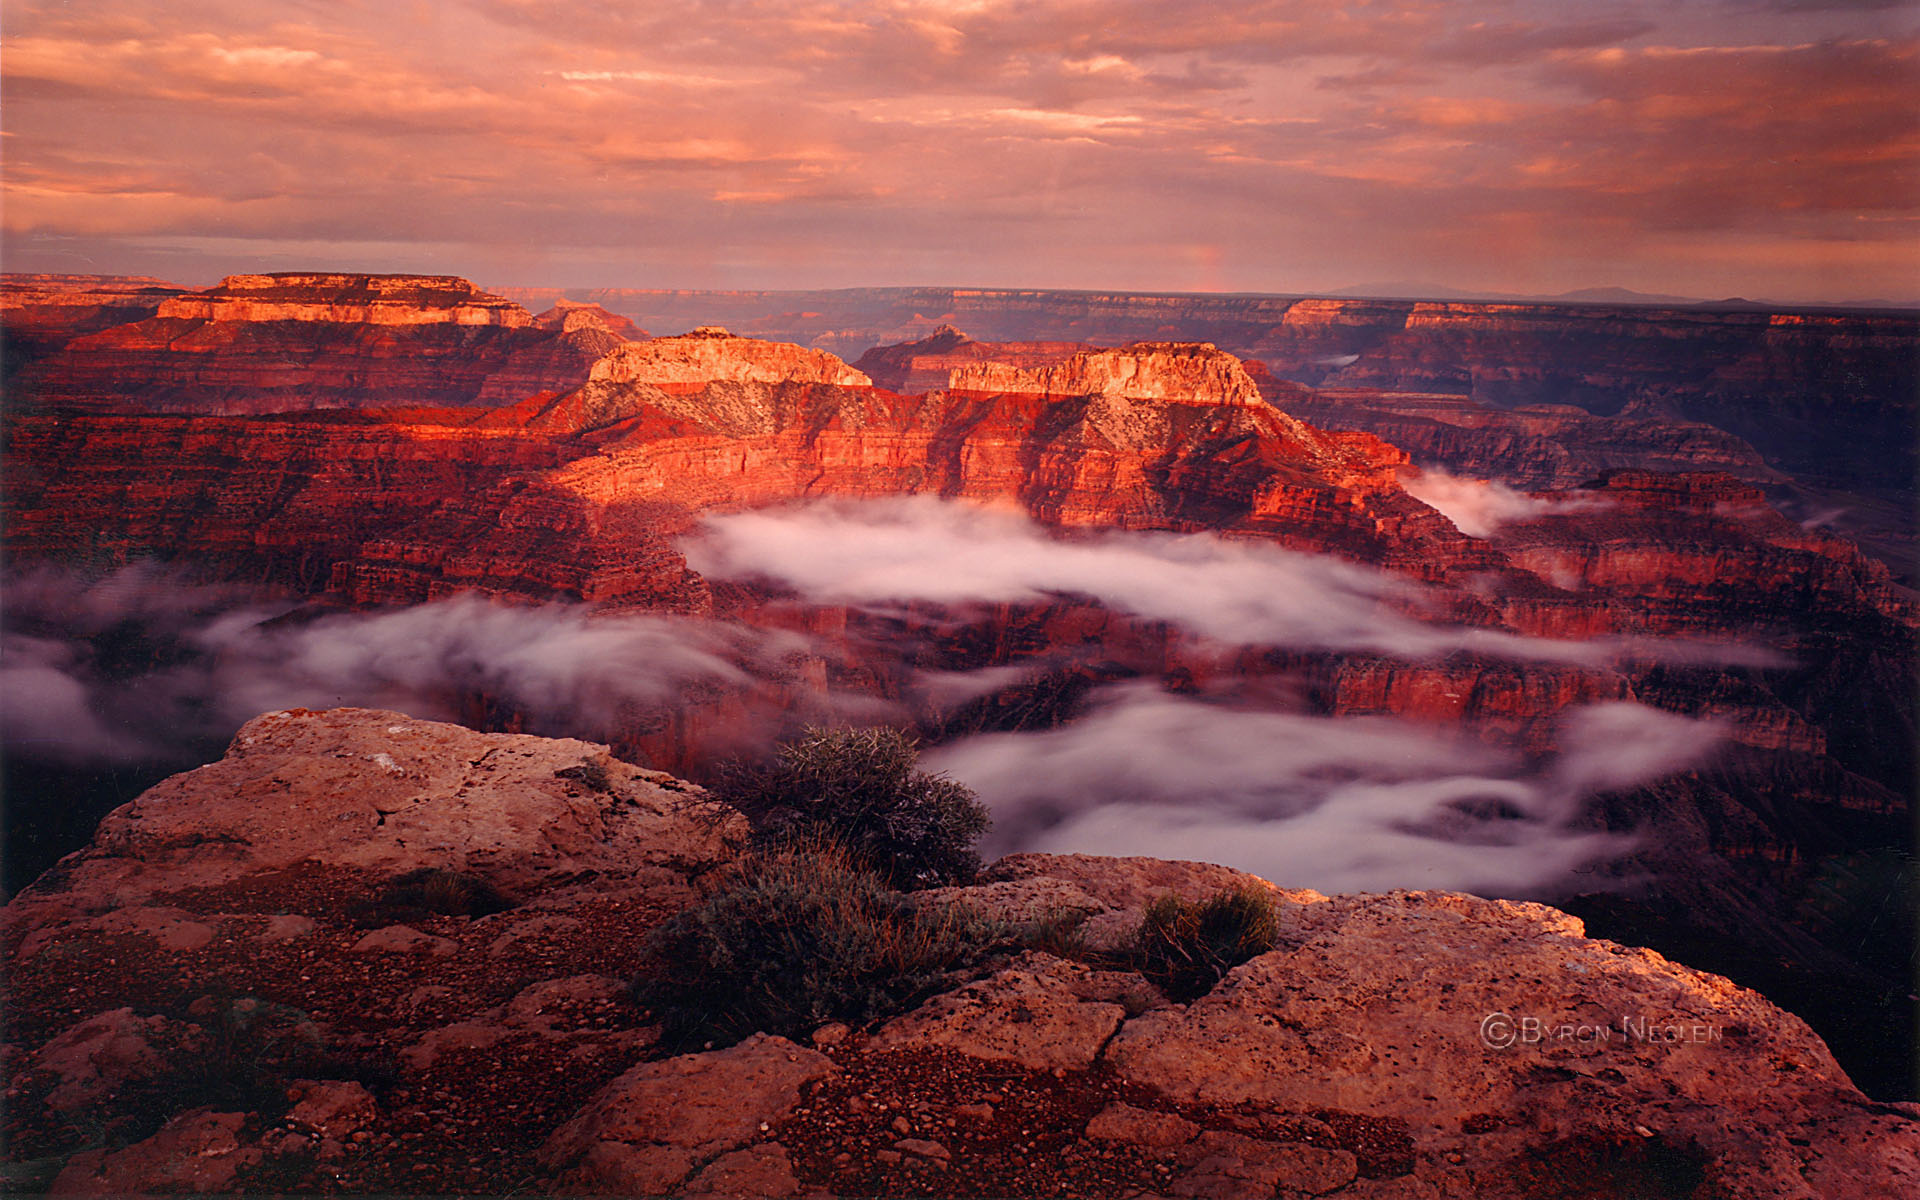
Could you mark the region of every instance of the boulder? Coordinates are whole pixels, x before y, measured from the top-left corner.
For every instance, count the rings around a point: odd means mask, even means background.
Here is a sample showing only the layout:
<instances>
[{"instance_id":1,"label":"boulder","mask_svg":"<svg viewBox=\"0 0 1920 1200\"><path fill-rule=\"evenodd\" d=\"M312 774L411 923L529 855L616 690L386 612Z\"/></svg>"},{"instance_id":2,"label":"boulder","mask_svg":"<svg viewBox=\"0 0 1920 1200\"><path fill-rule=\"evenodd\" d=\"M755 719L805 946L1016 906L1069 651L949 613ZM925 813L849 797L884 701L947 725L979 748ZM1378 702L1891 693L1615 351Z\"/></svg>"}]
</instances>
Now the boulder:
<instances>
[{"instance_id":1,"label":"boulder","mask_svg":"<svg viewBox=\"0 0 1920 1200\"><path fill-rule=\"evenodd\" d=\"M53 1072L60 1079L44 1101L50 1109L61 1112L75 1111L103 1098L130 1081L166 1068L165 1046L179 1041L188 1027L163 1016L137 1016L131 1007L122 1007L88 1017L44 1045L32 1061L37 1069Z\"/></svg>"},{"instance_id":2,"label":"boulder","mask_svg":"<svg viewBox=\"0 0 1920 1200\"><path fill-rule=\"evenodd\" d=\"M1158 1149L1180 1146L1194 1139L1200 1132L1199 1126L1174 1114L1139 1108L1123 1103L1114 1103L1099 1112L1087 1123L1086 1136L1091 1140L1113 1142Z\"/></svg>"},{"instance_id":3,"label":"boulder","mask_svg":"<svg viewBox=\"0 0 1920 1200\"><path fill-rule=\"evenodd\" d=\"M929 1000L912 1012L885 1024L869 1042L870 1048L881 1050L916 1046L939 1046L985 1060L1011 1062L1034 1070L1087 1069L1128 1014L1124 1005L1108 999L1088 997L1112 985L1106 974L1038 952L1029 952L992 976Z\"/></svg>"},{"instance_id":4,"label":"boulder","mask_svg":"<svg viewBox=\"0 0 1920 1200\"><path fill-rule=\"evenodd\" d=\"M712 1197L716 1200L772 1200L799 1195L803 1189L795 1177L786 1148L777 1142L759 1144L723 1154L693 1174L678 1191L679 1195L691 1197Z\"/></svg>"},{"instance_id":5,"label":"boulder","mask_svg":"<svg viewBox=\"0 0 1920 1200\"><path fill-rule=\"evenodd\" d=\"M756 1141L799 1104L801 1087L836 1073L827 1057L778 1037L758 1033L734 1047L637 1065L601 1089L579 1112L551 1135L539 1152L540 1161L560 1175L560 1187L573 1192L638 1195L668 1195L697 1168ZM725 1176L744 1166L741 1159L721 1170Z\"/></svg>"},{"instance_id":6,"label":"boulder","mask_svg":"<svg viewBox=\"0 0 1920 1200\"><path fill-rule=\"evenodd\" d=\"M298 1080L288 1088L288 1098L294 1102L287 1115L288 1120L326 1137L341 1139L370 1126L379 1114L373 1096L360 1084L355 1082Z\"/></svg>"},{"instance_id":7,"label":"boulder","mask_svg":"<svg viewBox=\"0 0 1920 1200\"><path fill-rule=\"evenodd\" d=\"M725 860L739 824L706 819L677 780L609 758L604 746L566 739L483 733L385 710L274 711L245 723L220 761L171 777L104 818L90 847L63 865L60 890L28 889L6 908L8 926L28 931L27 947L39 944L32 932L48 924L68 926L92 913L122 909L151 913L156 935L201 938L174 910L141 907L155 894L226 884L275 871L314 866L389 875L434 865L475 873L508 894L524 894L563 876L594 874L602 889L628 877L652 882L660 870L697 873ZM608 791L586 791L558 774L587 760L606 764Z\"/></svg>"},{"instance_id":8,"label":"boulder","mask_svg":"<svg viewBox=\"0 0 1920 1200\"><path fill-rule=\"evenodd\" d=\"M175 1116L152 1137L116 1151L87 1151L73 1156L50 1186L49 1195L95 1194L133 1195L157 1192L232 1193L241 1171L263 1161L265 1151L244 1141L246 1114L213 1112L202 1109Z\"/></svg>"},{"instance_id":9,"label":"boulder","mask_svg":"<svg viewBox=\"0 0 1920 1200\"><path fill-rule=\"evenodd\" d=\"M1124 1142L1130 1146L1147 1146L1161 1150L1174 1146L1184 1146L1200 1134L1200 1128L1185 1117L1124 1104L1109 1104L1087 1122L1087 1137L1098 1142Z\"/></svg>"},{"instance_id":10,"label":"boulder","mask_svg":"<svg viewBox=\"0 0 1920 1200\"><path fill-rule=\"evenodd\" d=\"M369 932L357 940L350 948L353 953L422 953L437 956L448 956L457 952L458 944L451 939L425 933L403 925L393 925Z\"/></svg>"},{"instance_id":11,"label":"boulder","mask_svg":"<svg viewBox=\"0 0 1920 1200\"><path fill-rule=\"evenodd\" d=\"M1460 1153L1496 1166L1475 1185L1485 1194L1506 1194L1503 1171L1559 1139L1569 1157L1603 1146L1649 1142L1700 1163L1724 1195L1799 1195L1814 1171L1920 1184L1920 1126L1907 1111L1864 1103L1819 1039L1798 1019L1726 980L1674 964L1652 952L1585 938L1579 921L1545 906L1444 893L1398 892L1379 896L1350 896L1284 910L1285 938L1294 945L1240 965L1213 991L1187 1007L1153 1010L1127 1023L1105 1054L1117 1074L1177 1101L1252 1106L1279 1113L1332 1109L1405 1123L1423 1154Z\"/></svg>"}]
</instances>

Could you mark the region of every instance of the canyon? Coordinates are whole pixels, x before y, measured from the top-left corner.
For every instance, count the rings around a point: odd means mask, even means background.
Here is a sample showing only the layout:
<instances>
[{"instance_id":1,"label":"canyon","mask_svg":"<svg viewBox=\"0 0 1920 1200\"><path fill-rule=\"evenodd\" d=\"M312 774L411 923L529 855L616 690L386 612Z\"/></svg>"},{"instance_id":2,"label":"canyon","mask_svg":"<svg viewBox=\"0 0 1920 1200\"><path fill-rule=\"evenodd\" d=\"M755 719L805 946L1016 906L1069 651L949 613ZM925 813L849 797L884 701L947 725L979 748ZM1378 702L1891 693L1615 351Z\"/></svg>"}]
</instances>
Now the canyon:
<instances>
[{"instance_id":1,"label":"canyon","mask_svg":"<svg viewBox=\"0 0 1920 1200\"><path fill-rule=\"evenodd\" d=\"M1914 315L908 289L841 293L488 292L450 276L242 275L200 292L143 280L8 277L5 540L10 572L9 650L54 695L203 718L165 754L88 768L16 749L7 769L87 828L9 828L12 889L82 846L95 818L168 772L218 756L234 731L216 700L239 673L297 660L329 698L346 686L322 667L380 620L427 614L379 646L429 645L428 626L508 620L461 651L481 667L422 675L389 726L440 715L494 734L590 737L620 758L693 779L800 727L866 713L911 726L937 756L1085 729L1138 712L1357 723L1318 726L1461 738L1439 757L1504 756L1501 771L1408 823L1423 850L1605 844L1548 887L1511 888L1572 911L1588 930L1730 976L1808 1021L1840 1061L1813 1071L1884 1098L1909 1096L1911 930L1872 931L1905 886L1915 753L1910 448L1920 321ZM615 680L588 705L521 685L493 659L535 650L646 628L658 663L698 652L701 674L662 692ZM1171 1016L1115 1053L1184 1105L1246 1101L1157 1074L1187 1036ZM928 558L915 580L850 591L879 557L826 570L863 537L891 537L895 560ZM1469 921L1511 941L1574 928L1562 914L1474 908ZM96 844L20 897L37 914L71 871L105 880L115 815ZM1010 838L1080 828L1047 802L997 812ZM225 930L250 912L225 895L153 920ZM1664 737L1704 746L1638 772L1593 766L1608 727L1616 760L1648 756ZM1494 1194L1512 1183L1517 1142L1461 1167ZM1297 1103L1409 1116L1400 1099L1355 1094ZM1340 921L1393 925L1400 907L1356 900ZM211 597L187 616L154 617L166 590ZM1231 809L1194 761L1192 806ZM1465 1149L1421 1133L1422 1172ZM514 885L605 866L541 862ZM1784 1012L1743 1009L1745 1024L1792 1029ZM1029 574L998 590L988 584L1015 555ZM100 925L99 937L156 937L154 929ZM210 825L154 844L225 838ZM583 855L607 830L560 838ZM725 1152L771 1156L750 1138ZM1195 1125L1228 1136L1217 1111Z\"/></svg>"}]
</instances>

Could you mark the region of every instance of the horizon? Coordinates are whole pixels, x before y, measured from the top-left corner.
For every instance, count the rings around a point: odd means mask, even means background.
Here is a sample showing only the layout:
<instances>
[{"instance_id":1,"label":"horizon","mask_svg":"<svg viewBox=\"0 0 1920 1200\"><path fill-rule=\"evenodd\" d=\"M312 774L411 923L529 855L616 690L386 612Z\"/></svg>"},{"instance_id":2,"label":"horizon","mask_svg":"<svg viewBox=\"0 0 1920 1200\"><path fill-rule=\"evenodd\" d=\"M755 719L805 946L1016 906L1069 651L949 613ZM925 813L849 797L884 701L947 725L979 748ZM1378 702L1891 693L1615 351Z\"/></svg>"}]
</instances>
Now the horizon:
<instances>
[{"instance_id":1,"label":"horizon","mask_svg":"<svg viewBox=\"0 0 1920 1200\"><path fill-rule=\"evenodd\" d=\"M498 296L530 308L536 302L515 299L512 293L555 293L575 304L574 296L594 293L797 296L871 292L931 292L1235 299L1347 299L1392 302L1614 307L1665 309L1736 307L1778 311L1813 309L1868 312L1901 312L1920 310L1920 299L1865 297L1848 300L1786 300L1765 296L1702 297L1644 293L1614 285L1589 286L1551 295L1480 292L1438 284L1397 288L1392 284L1366 285L1316 291L1212 291L1082 287L1060 288L974 283L854 284L825 287L779 287L687 288L604 283L565 285L546 283L499 283L456 272L376 270L338 266L234 271L203 281L132 272L40 272L0 266L0 277L70 276L76 278L143 280L189 292L207 291L238 275L292 276L317 275L441 278L469 283L483 293Z\"/></svg>"},{"instance_id":2,"label":"horizon","mask_svg":"<svg viewBox=\"0 0 1920 1200\"><path fill-rule=\"evenodd\" d=\"M148 275L179 281L361 261L391 273L455 274L496 287L786 291L919 286L1160 294L1332 295L1433 280L1421 290L1549 298L1594 288L1784 305L1914 303L1920 251L1920 7L1883 0L1612 0L1572 12L1543 0L1231 3L1194 15L1127 0L1013 6L990 0L573 10L563 18L532 0L444 0L396 12L221 0L186 11L151 0L104 0L77 14L44 0L5 0L5 270Z\"/></svg>"}]
</instances>

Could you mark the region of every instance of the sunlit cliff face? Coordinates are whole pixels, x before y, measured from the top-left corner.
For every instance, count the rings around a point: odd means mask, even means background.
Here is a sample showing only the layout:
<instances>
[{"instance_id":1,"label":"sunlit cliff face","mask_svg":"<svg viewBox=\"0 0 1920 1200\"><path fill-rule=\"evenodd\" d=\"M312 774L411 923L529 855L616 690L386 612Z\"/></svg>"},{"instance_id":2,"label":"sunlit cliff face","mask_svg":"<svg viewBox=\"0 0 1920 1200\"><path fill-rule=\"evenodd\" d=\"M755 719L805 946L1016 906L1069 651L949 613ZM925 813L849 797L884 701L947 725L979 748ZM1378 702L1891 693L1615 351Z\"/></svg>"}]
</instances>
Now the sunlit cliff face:
<instances>
[{"instance_id":1,"label":"sunlit cliff face","mask_svg":"<svg viewBox=\"0 0 1920 1200\"><path fill-rule=\"evenodd\" d=\"M1395 282L1549 294L1602 284L1713 298L1910 299L1914 275L1916 18L1910 6L1765 0L1757 4L1351 3L1235 0L1194 11L1132 0L1083 3L690 4L569 12L514 0L364 8L126 0L83 6L8 0L6 246L9 269L140 271L200 284L228 270L364 264L476 275L496 284L799 287L936 281L1130 289L1310 291Z\"/></svg>"}]
</instances>

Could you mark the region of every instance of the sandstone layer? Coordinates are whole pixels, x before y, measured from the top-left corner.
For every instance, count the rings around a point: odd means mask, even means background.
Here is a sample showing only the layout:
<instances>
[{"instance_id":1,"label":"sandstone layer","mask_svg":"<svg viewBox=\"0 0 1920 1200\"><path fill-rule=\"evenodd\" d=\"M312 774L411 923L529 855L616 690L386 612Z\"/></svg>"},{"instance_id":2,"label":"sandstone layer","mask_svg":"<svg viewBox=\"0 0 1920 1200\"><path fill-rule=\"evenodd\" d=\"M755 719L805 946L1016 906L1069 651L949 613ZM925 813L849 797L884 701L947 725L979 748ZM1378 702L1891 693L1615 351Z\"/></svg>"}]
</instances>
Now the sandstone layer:
<instances>
[{"instance_id":1,"label":"sandstone layer","mask_svg":"<svg viewBox=\"0 0 1920 1200\"><path fill-rule=\"evenodd\" d=\"M231 275L213 289L164 301L156 315L164 319L224 322L298 321L331 324L496 326L521 329L534 323L530 313L514 303L481 291L468 281L450 276L369 275L314 273Z\"/></svg>"},{"instance_id":2,"label":"sandstone layer","mask_svg":"<svg viewBox=\"0 0 1920 1200\"><path fill-rule=\"evenodd\" d=\"M1115 350L1084 350L1057 364L1031 368L990 360L953 369L946 385L953 390L995 393L1030 393L1064 398L1089 395L1207 406L1248 406L1260 403L1260 391L1239 360L1209 344L1140 342Z\"/></svg>"},{"instance_id":3,"label":"sandstone layer","mask_svg":"<svg viewBox=\"0 0 1920 1200\"><path fill-rule=\"evenodd\" d=\"M820 384L867 386L871 380L831 355L801 347L736 337L721 327L703 327L683 336L655 338L641 344L622 347L595 363L588 381L611 384L639 383L665 387L680 385L702 386L719 381L738 382Z\"/></svg>"},{"instance_id":4,"label":"sandstone layer","mask_svg":"<svg viewBox=\"0 0 1920 1200\"><path fill-rule=\"evenodd\" d=\"M947 386L953 370L990 361L1028 370L1062 363L1073 355L1098 348L1085 342L980 342L949 325L942 325L921 339L869 349L853 365L873 379L877 385L902 394L924 393Z\"/></svg>"},{"instance_id":5,"label":"sandstone layer","mask_svg":"<svg viewBox=\"0 0 1920 1200\"><path fill-rule=\"evenodd\" d=\"M42 336L10 381L18 403L27 407L145 412L255 413L327 408L494 405L579 386L602 355L625 343L629 321L582 312L546 321L457 277L306 274L234 276L203 292L112 293L111 303L77 306L75 296L8 288L7 326L33 333L61 320L65 337ZM133 304L150 296L150 308Z\"/></svg>"}]
</instances>

